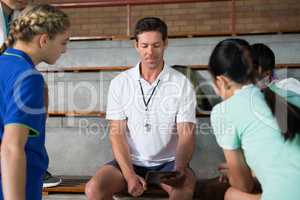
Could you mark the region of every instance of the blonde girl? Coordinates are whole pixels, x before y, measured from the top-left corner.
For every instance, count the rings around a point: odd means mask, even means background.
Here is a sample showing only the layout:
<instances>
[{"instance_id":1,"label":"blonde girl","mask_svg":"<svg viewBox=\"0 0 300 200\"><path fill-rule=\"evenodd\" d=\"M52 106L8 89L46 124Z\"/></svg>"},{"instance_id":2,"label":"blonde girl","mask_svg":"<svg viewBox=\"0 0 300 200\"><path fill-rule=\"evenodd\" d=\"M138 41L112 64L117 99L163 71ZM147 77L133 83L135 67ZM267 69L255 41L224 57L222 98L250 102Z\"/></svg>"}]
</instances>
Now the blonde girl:
<instances>
[{"instance_id":1,"label":"blonde girl","mask_svg":"<svg viewBox=\"0 0 300 200\"><path fill-rule=\"evenodd\" d=\"M0 199L19 200L41 200L43 177L48 165L48 157L45 147L45 96L44 89L45 85L43 77L34 67L42 61L52 65L66 50L66 45L69 39L69 32L70 22L68 16L64 13L56 8L49 5L36 5L25 9L17 19L12 23L8 37L1 49L0 64L0 128L1 150L1 180Z\"/></svg>"}]
</instances>

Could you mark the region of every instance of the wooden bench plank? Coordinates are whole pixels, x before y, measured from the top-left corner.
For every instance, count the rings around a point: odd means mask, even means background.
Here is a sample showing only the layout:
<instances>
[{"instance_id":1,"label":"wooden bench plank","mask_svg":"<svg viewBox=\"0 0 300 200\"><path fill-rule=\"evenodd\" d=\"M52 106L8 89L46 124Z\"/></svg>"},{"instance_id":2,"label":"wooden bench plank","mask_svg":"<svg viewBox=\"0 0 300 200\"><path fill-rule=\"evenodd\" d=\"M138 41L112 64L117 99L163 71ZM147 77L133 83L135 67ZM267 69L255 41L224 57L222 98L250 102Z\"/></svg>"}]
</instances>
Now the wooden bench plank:
<instances>
[{"instance_id":1,"label":"wooden bench plank","mask_svg":"<svg viewBox=\"0 0 300 200\"><path fill-rule=\"evenodd\" d=\"M218 180L218 176L217 178L207 179L198 179L195 189L194 195L194 199L203 200L222 200L224 199L224 195L226 191L229 187L229 184L224 183L220 183ZM157 186L150 186L148 190L143 193L142 197L152 198L156 198L167 197L168 195L167 193ZM130 197L130 195L126 192L122 192L114 196L118 197Z\"/></svg>"},{"instance_id":2,"label":"wooden bench plank","mask_svg":"<svg viewBox=\"0 0 300 200\"><path fill-rule=\"evenodd\" d=\"M79 111L49 111L48 114L51 117L97 117L104 118L106 114L105 112L99 111L85 111L87 112Z\"/></svg>"},{"instance_id":3,"label":"wooden bench plank","mask_svg":"<svg viewBox=\"0 0 300 200\"><path fill-rule=\"evenodd\" d=\"M219 183L218 178L213 178L211 179L198 179L196 186L194 196L195 199L204 200L223 200L225 192L228 188L229 184ZM59 186L47 188L43 188L43 194L48 195L54 193L84 193L85 189L85 185L90 178L91 177L69 176L58 176L62 178L62 182ZM145 191L142 197L152 198L156 198L167 197L167 193L157 186L153 185L148 186L148 190ZM125 191L114 196L119 197L132 197Z\"/></svg>"},{"instance_id":4,"label":"wooden bench plank","mask_svg":"<svg viewBox=\"0 0 300 200\"><path fill-rule=\"evenodd\" d=\"M48 114L51 117L97 117L104 118L106 114L105 112L101 111L85 111L87 112L79 111L49 111ZM211 115L207 112L197 112L196 115L198 117L207 117Z\"/></svg>"},{"instance_id":5,"label":"wooden bench plank","mask_svg":"<svg viewBox=\"0 0 300 200\"><path fill-rule=\"evenodd\" d=\"M53 187L43 188L43 193L44 195L48 195L50 193L84 193L85 185L91 177L85 176L57 176L59 177L63 180L62 181L60 185Z\"/></svg>"}]
</instances>

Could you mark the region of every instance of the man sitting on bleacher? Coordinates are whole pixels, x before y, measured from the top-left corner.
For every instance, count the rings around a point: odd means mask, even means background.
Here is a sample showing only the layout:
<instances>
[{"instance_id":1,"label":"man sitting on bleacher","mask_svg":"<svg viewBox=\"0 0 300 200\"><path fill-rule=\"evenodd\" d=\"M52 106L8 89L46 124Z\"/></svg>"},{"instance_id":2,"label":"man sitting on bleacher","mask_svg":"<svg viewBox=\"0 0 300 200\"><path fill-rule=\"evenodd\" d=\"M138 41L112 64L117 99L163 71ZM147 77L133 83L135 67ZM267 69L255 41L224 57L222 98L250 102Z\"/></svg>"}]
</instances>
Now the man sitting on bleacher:
<instances>
[{"instance_id":1,"label":"man sitting on bleacher","mask_svg":"<svg viewBox=\"0 0 300 200\"><path fill-rule=\"evenodd\" d=\"M140 57L140 61L136 66L122 73L112 80L109 89L107 111L106 117L109 121L110 127L110 139L115 159L101 167L93 178L86 184L86 193L89 200L112 199L113 195L127 189L128 193L136 197L141 196L148 187L144 177L148 171L177 171L178 175L170 179L166 179L159 185L169 194L169 198L181 200L192 199L196 178L189 165L195 146L195 127L196 119L195 115L196 103L195 93L192 85L184 75L171 68L165 63L163 58L167 43L167 26L160 18L148 17L138 21L135 28L135 47Z\"/></svg>"}]
</instances>

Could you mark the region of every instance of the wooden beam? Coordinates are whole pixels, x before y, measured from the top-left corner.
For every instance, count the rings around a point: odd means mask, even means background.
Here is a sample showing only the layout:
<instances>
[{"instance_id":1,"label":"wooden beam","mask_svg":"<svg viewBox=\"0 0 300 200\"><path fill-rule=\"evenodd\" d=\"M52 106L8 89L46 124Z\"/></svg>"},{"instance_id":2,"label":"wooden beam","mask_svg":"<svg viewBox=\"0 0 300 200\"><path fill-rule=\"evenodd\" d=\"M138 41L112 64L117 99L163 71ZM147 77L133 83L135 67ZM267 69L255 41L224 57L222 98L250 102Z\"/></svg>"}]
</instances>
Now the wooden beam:
<instances>
[{"instance_id":1,"label":"wooden beam","mask_svg":"<svg viewBox=\"0 0 300 200\"><path fill-rule=\"evenodd\" d=\"M230 36L233 34L229 31L225 31L221 32L187 32L173 33L168 35L168 38L184 38L199 37L203 37L222 36ZM88 36L70 37L70 41L85 41L104 40L129 40L133 39L133 35L101 35L99 36Z\"/></svg>"},{"instance_id":2,"label":"wooden beam","mask_svg":"<svg viewBox=\"0 0 300 200\"><path fill-rule=\"evenodd\" d=\"M300 69L300 63L288 63L284 64L276 64L276 68L278 69L282 68L295 69Z\"/></svg>"},{"instance_id":3,"label":"wooden beam","mask_svg":"<svg viewBox=\"0 0 300 200\"><path fill-rule=\"evenodd\" d=\"M92 66L90 67L74 67L54 68L40 68L39 71L43 73L49 73L68 72L90 72L109 71L122 71L130 69L133 66ZM280 69L280 68L299 69L300 69L300 63L283 63L279 64L276 64L276 68ZM207 70L209 66L201 64L203 65L185 65L188 67L195 70Z\"/></svg>"},{"instance_id":4,"label":"wooden beam","mask_svg":"<svg viewBox=\"0 0 300 200\"><path fill-rule=\"evenodd\" d=\"M123 71L128 69L132 67L133 66L95 66L93 67L72 67L54 68L50 68L52 67L47 68L43 68L39 69L40 72L47 73L51 72L55 73L60 72L90 72L107 71Z\"/></svg>"},{"instance_id":5,"label":"wooden beam","mask_svg":"<svg viewBox=\"0 0 300 200\"><path fill-rule=\"evenodd\" d=\"M222 36L251 35L258 35L275 34L296 33L300 33L300 29L288 29L280 30L278 29L258 30L250 32L241 32L233 31L231 28L231 31L215 32L188 32L172 33L168 35L168 38L187 38L208 37ZM101 35L99 36L78 36L72 37L71 36L70 41L85 41L104 40L129 40L133 39L133 35Z\"/></svg>"},{"instance_id":6,"label":"wooden beam","mask_svg":"<svg viewBox=\"0 0 300 200\"><path fill-rule=\"evenodd\" d=\"M80 2L71 2L55 1L51 1L55 3L50 2L53 6L66 9L71 8L76 8L97 7L107 7L118 6L137 5L141 5L160 4L164 4L185 3L192 3L207 2L211 2L216 1L214 2L221 1L230 1L228 0L101 0L103 1L95 0L82 1Z\"/></svg>"},{"instance_id":7,"label":"wooden beam","mask_svg":"<svg viewBox=\"0 0 300 200\"><path fill-rule=\"evenodd\" d=\"M49 111L48 114L51 117L97 117L104 118L105 116L105 112L97 111L85 111L87 112L81 111Z\"/></svg>"},{"instance_id":8,"label":"wooden beam","mask_svg":"<svg viewBox=\"0 0 300 200\"><path fill-rule=\"evenodd\" d=\"M124 71L129 69L133 66L96 66L94 67L73 67L55 68L40 68L39 71L43 73L51 73L68 72L90 72L109 71ZM207 65L188 65L186 66L196 70L207 70Z\"/></svg>"},{"instance_id":9,"label":"wooden beam","mask_svg":"<svg viewBox=\"0 0 300 200\"><path fill-rule=\"evenodd\" d=\"M99 111L85 111L87 112L79 111L49 111L48 114L51 117L95 117L104 118L106 114L105 112ZM210 115L209 112L199 112L195 115L198 117L208 117Z\"/></svg>"},{"instance_id":10,"label":"wooden beam","mask_svg":"<svg viewBox=\"0 0 300 200\"><path fill-rule=\"evenodd\" d=\"M289 33L287 34L292 33L300 33L300 29L299 28L291 29L285 29L271 28L267 28L269 29L254 30L256 31L246 32L242 32L240 31L235 34L240 35L257 35L274 34L280 34Z\"/></svg>"}]
</instances>

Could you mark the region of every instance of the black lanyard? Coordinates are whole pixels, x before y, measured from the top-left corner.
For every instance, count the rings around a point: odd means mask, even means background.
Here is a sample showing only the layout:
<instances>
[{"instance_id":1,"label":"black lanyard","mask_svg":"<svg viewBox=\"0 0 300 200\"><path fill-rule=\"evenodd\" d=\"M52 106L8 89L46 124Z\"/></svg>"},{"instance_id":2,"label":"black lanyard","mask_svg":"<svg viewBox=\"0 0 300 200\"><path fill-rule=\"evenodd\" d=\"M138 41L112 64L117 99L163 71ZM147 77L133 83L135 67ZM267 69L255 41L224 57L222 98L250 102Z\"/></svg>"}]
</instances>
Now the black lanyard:
<instances>
[{"instance_id":1,"label":"black lanyard","mask_svg":"<svg viewBox=\"0 0 300 200\"><path fill-rule=\"evenodd\" d=\"M153 97L153 95L160 81L159 79L156 85L152 91L152 92L147 102L146 101L144 93L140 79L139 81L140 87L143 98L143 101L146 108L146 111L148 111L148 106L152 97Z\"/></svg>"}]
</instances>

